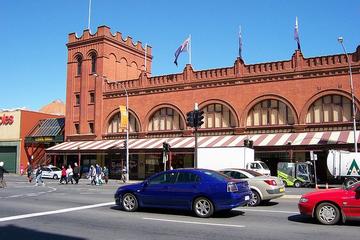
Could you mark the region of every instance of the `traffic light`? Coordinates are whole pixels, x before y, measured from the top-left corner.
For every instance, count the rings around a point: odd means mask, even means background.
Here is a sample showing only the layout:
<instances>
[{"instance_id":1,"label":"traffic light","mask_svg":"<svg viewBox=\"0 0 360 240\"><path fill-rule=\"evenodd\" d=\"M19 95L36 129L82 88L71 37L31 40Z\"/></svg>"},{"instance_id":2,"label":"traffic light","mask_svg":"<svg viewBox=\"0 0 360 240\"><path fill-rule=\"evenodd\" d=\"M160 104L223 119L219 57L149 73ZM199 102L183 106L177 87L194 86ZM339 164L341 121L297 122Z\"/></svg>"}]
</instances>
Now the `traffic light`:
<instances>
[{"instance_id":1,"label":"traffic light","mask_svg":"<svg viewBox=\"0 0 360 240\"><path fill-rule=\"evenodd\" d=\"M192 127L194 127L195 126L194 121L194 115L195 111L191 111L187 113L187 126Z\"/></svg>"},{"instance_id":2,"label":"traffic light","mask_svg":"<svg viewBox=\"0 0 360 240\"><path fill-rule=\"evenodd\" d=\"M163 152L168 153L166 152L170 152L170 144L166 143L168 142L163 142Z\"/></svg>"},{"instance_id":3,"label":"traffic light","mask_svg":"<svg viewBox=\"0 0 360 240\"><path fill-rule=\"evenodd\" d=\"M123 143L123 148L126 149L127 147L127 140L124 140Z\"/></svg>"},{"instance_id":4,"label":"traffic light","mask_svg":"<svg viewBox=\"0 0 360 240\"><path fill-rule=\"evenodd\" d=\"M245 139L244 142L244 146L249 148L253 148L253 140Z\"/></svg>"},{"instance_id":5,"label":"traffic light","mask_svg":"<svg viewBox=\"0 0 360 240\"><path fill-rule=\"evenodd\" d=\"M204 123L203 119L204 119L203 113L204 115L204 111L200 110L195 110L194 125L196 127L202 127L200 126Z\"/></svg>"}]
</instances>

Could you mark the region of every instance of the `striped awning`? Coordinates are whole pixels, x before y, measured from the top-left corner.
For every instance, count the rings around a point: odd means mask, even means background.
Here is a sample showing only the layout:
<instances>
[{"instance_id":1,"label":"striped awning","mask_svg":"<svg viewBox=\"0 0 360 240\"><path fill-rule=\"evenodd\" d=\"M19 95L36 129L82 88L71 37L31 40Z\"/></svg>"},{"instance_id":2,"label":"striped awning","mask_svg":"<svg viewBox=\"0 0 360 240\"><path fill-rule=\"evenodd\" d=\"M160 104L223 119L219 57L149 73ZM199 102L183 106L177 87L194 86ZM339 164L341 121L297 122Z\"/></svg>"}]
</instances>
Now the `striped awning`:
<instances>
[{"instance_id":1,"label":"striped awning","mask_svg":"<svg viewBox=\"0 0 360 240\"><path fill-rule=\"evenodd\" d=\"M349 144L354 143L352 131L334 131L330 132L318 132L296 133L257 134L253 135L239 135L217 136L204 136L198 138L198 147L238 147L244 145L244 140L247 138L253 141L253 146L280 146L287 145L290 141L292 146L307 145ZM124 146L124 140L102 140L98 141L87 141L65 142L46 149L47 152L85 151L117 149L122 149ZM160 138L138 139L129 139L129 149L161 149L164 141L170 144L171 148L194 148L194 137L178 137L176 138ZM360 143L359 132L357 132L357 142Z\"/></svg>"}]
</instances>

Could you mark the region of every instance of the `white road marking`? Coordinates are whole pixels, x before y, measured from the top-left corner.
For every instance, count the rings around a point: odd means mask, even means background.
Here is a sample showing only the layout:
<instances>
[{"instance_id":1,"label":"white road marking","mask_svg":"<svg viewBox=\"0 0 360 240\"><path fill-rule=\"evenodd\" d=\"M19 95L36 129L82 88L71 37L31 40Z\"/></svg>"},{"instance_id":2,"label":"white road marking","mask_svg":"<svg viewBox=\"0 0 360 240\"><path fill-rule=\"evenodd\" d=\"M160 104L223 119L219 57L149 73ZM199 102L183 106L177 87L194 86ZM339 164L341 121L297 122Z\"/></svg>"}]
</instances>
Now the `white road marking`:
<instances>
[{"instance_id":1,"label":"white road marking","mask_svg":"<svg viewBox=\"0 0 360 240\"><path fill-rule=\"evenodd\" d=\"M224 224L210 223L202 222L184 221L176 220L166 219L148 218L141 218L145 220L158 221L168 222L179 223L190 224L203 225L216 226L227 227L231 227L242 228L246 226L242 225L236 225Z\"/></svg>"},{"instance_id":2,"label":"white road marking","mask_svg":"<svg viewBox=\"0 0 360 240\"><path fill-rule=\"evenodd\" d=\"M102 207L112 205L114 205L114 202L109 202L107 203L103 203L91 205L70 208L44 212L34 213L29 214L19 215L8 217L0 218L0 222L10 221L15 220L30 218L41 216L49 215L58 214L76 211L87 209Z\"/></svg>"},{"instance_id":3,"label":"white road marking","mask_svg":"<svg viewBox=\"0 0 360 240\"><path fill-rule=\"evenodd\" d=\"M270 210L260 209L252 209L241 207L237 207L239 208L233 209L236 210L246 211L253 212L261 212L278 213L295 214L299 214L299 212L287 211Z\"/></svg>"},{"instance_id":4,"label":"white road marking","mask_svg":"<svg viewBox=\"0 0 360 240\"><path fill-rule=\"evenodd\" d=\"M8 196L4 197L0 197L0 199L8 199L22 197L31 197L38 196L44 194L53 192L57 190L56 188L52 187L46 187L51 189L47 191L45 191L34 193L21 194ZM32 187L34 187L33 185Z\"/></svg>"}]
</instances>

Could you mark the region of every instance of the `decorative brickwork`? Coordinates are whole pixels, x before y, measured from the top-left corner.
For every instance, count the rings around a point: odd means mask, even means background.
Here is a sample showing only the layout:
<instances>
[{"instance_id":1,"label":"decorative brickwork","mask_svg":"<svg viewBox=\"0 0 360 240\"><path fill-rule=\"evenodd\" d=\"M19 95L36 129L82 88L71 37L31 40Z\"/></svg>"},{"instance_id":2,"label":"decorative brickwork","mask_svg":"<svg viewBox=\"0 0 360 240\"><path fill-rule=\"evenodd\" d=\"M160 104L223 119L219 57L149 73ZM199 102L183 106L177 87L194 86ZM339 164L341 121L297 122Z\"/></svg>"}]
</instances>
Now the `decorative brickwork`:
<instances>
[{"instance_id":1,"label":"decorative brickwork","mask_svg":"<svg viewBox=\"0 0 360 240\"><path fill-rule=\"evenodd\" d=\"M182 73L151 77L151 48L147 47L147 70L143 70L145 50L140 41L134 44L131 38L122 39L121 33L112 34L107 26L101 26L93 35L86 30L79 39L74 33L69 35L68 50L68 63L66 117L66 134L68 140L77 139L97 139L123 137L123 134L106 135L107 122L121 104L125 105L126 99L124 88L128 91L129 99L129 108L139 122L140 132L131 137L145 137L189 135L189 129L179 132L148 132L147 127L151 113L162 106L171 106L179 112L181 119L185 122L187 112L193 109L195 102L199 103L200 108L205 106L211 102L218 102L228 106L235 118L237 124L236 128L208 129L201 129L201 134L235 134L265 132L293 132L310 131L313 127L321 128L321 126L306 126L306 115L310 105L320 97L331 94L336 94L350 98L350 90L348 66L345 54L305 58L299 50L295 51L290 60L246 65L240 58L236 59L233 66L223 68L195 71L191 65L186 65ZM281 101L286 104L293 113L295 125L290 125L247 127L246 122L248 112L254 105L265 99L272 99ZM360 107L359 99L360 93L360 45L354 53L350 54L357 108ZM97 55L97 76L90 74L91 64L89 53L94 51ZM76 57L79 53L83 57L82 76L76 76ZM351 123L338 123L329 123L330 128L344 127L351 128ZM95 130L94 134L89 134L87 127L89 121L94 122ZM95 92L95 104L89 104L89 91ZM74 106L74 95L80 92L80 106ZM74 123L80 123L80 134L75 134Z\"/></svg>"}]
</instances>

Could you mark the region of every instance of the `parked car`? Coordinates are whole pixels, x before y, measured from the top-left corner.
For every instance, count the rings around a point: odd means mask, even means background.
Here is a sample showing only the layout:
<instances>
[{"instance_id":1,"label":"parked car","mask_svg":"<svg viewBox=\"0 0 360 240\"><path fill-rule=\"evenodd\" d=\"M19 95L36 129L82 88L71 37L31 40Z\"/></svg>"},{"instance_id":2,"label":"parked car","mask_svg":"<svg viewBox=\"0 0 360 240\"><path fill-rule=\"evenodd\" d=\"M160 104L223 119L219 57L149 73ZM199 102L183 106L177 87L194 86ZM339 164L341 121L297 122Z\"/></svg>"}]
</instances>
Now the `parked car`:
<instances>
[{"instance_id":1,"label":"parked car","mask_svg":"<svg viewBox=\"0 0 360 240\"><path fill-rule=\"evenodd\" d=\"M222 173L232 178L237 179L246 180L248 183L252 192L252 198L249 202L249 206L256 206L261 203L268 202L273 199L281 197L285 194L285 186L283 182L280 178L271 176L266 176L252 170L244 169L225 169L220 171Z\"/></svg>"},{"instance_id":2,"label":"parked car","mask_svg":"<svg viewBox=\"0 0 360 240\"><path fill-rule=\"evenodd\" d=\"M42 172L42 178L44 178L59 179L61 176L61 169L57 167L50 165L49 166L45 166L41 168ZM37 169L34 170L34 176L36 173Z\"/></svg>"},{"instance_id":3,"label":"parked car","mask_svg":"<svg viewBox=\"0 0 360 240\"><path fill-rule=\"evenodd\" d=\"M303 195L300 199L298 204L299 210L302 215L310 216L317 219L322 224L330 225L338 223L340 219L344 222L347 220L360 220L360 182L357 182L352 185L345 187L333 189L329 189L314 191Z\"/></svg>"},{"instance_id":4,"label":"parked car","mask_svg":"<svg viewBox=\"0 0 360 240\"><path fill-rule=\"evenodd\" d=\"M246 205L252 196L247 181L236 180L213 170L199 169L189 169L179 169L171 170L159 173L152 176L140 183L123 186L119 187L114 196L116 204L120 206L126 211L131 212L135 211L140 207L167 208L189 210L193 211L199 217L210 217L215 211L230 210L236 207Z\"/></svg>"}]
</instances>

